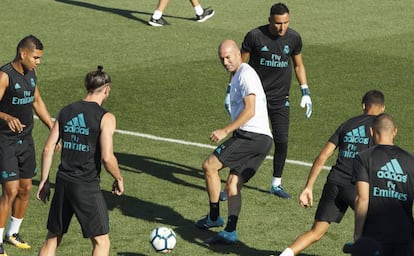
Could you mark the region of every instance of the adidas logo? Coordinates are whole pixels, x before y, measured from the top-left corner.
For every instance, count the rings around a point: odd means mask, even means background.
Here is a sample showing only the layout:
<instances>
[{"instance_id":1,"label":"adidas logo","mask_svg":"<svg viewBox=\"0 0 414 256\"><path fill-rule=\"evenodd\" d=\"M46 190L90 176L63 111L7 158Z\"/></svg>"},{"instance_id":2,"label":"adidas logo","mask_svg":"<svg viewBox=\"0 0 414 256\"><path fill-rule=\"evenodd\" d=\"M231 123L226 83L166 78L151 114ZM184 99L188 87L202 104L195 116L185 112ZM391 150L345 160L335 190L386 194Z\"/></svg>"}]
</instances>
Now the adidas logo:
<instances>
[{"instance_id":1,"label":"adidas logo","mask_svg":"<svg viewBox=\"0 0 414 256\"><path fill-rule=\"evenodd\" d=\"M21 87L19 83L16 83L14 86L14 87L16 90L21 89Z\"/></svg>"},{"instance_id":2,"label":"adidas logo","mask_svg":"<svg viewBox=\"0 0 414 256\"><path fill-rule=\"evenodd\" d=\"M89 128L86 127L86 125L83 113L81 113L67 122L67 123L64 127L64 132L66 132L84 135L89 135Z\"/></svg>"},{"instance_id":3,"label":"adidas logo","mask_svg":"<svg viewBox=\"0 0 414 256\"><path fill-rule=\"evenodd\" d=\"M344 137L343 141L349 143L353 143L368 144L369 142L369 138L366 137L365 127L366 126L362 125L357 128L352 129L352 131L347 132L345 136Z\"/></svg>"},{"instance_id":4,"label":"adidas logo","mask_svg":"<svg viewBox=\"0 0 414 256\"><path fill-rule=\"evenodd\" d=\"M397 159L393 159L389 162L388 162L382 167L380 169L377 173L377 177L379 178L391 180L404 183L407 182L407 176L403 171Z\"/></svg>"},{"instance_id":5,"label":"adidas logo","mask_svg":"<svg viewBox=\"0 0 414 256\"><path fill-rule=\"evenodd\" d=\"M262 52L268 52L269 50L267 46L263 46L261 49Z\"/></svg>"}]
</instances>

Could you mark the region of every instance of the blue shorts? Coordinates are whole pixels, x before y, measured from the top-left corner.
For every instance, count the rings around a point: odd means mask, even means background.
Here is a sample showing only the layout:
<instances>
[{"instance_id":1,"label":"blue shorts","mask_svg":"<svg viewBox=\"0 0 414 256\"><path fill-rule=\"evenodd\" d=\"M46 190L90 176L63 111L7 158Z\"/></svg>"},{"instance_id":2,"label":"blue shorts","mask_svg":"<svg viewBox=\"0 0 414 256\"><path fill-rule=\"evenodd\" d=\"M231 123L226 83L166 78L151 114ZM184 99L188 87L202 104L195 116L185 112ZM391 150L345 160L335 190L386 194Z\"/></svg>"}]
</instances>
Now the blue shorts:
<instances>
[{"instance_id":1,"label":"blue shorts","mask_svg":"<svg viewBox=\"0 0 414 256\"><path fill-rule=\"evenodd\" d=\"M239 130L235 130L230 138L216 148L213 153L220 161L224 166L229 167L231 173L235 173L243 178L245 184L254 175L270 151L273 142L271 137L266 135Z\"/></svg>"},{"instance_id":2,"label":"blue shorts","mask_svg":"<svg viewBox=\"0 0 414 256\"><path fill-rule=\"evenodd\" d=\"M1 176L0 180L1 184L11 181L22 179L30 179L35 176L37 171L36 166L35 149L33 139L31 136L27 136L24 138L8 138L0 137L0 164Z\"/></svg>"}]
</instances>

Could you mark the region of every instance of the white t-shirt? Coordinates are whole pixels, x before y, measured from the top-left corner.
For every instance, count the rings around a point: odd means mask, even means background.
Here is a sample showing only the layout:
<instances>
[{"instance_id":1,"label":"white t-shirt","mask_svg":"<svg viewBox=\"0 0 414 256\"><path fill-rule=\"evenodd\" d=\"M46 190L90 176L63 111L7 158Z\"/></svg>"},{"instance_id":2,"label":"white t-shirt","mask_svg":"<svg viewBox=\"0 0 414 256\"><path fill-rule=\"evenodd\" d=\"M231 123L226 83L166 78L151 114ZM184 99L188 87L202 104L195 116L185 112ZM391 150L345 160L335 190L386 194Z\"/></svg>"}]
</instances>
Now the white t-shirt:
<instances>
[{"instance_id":1,"label":"white t-shirt","mask_svg":"<svg viewBox=\"0 0 414 256\"><path fill-rule=\"evenodd\" d=\"M231 117L233 121L238 117L245 107L243 98L253 93L256 97L255 115L243 125L239 128L245 131L268 135L268 136L272 137L272 135L269 127L267 107L267 102L260 78L252 67L246 63L242 63L234 75L231 81L230 99L231 103Z\"/></svg>"}]
</instances>

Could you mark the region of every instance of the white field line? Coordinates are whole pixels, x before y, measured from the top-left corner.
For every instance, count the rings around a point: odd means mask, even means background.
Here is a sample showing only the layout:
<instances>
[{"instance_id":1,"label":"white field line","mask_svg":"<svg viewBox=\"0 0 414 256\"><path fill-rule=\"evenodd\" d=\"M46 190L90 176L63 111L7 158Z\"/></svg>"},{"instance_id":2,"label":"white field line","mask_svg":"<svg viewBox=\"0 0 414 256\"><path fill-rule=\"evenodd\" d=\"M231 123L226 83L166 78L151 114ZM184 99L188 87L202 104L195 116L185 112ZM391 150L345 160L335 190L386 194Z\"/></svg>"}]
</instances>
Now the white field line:
<instances>
[{"instance_id":1,"label":"white field line","mask_svg":"<svg viewBox=\"0 0 414 256\"><path fill-rule=\"evenodd\" d=\"M175 139L161 137L143 133L120 130L116 129L115 132L121 134L133 136L140 137L152 140L167 142L178 144L203 148L207 148L214 149L217 147L215 146L187 141ZM303 162L305 161L293 160L287 159L286 161L287 163L296 165L303 166L311 167L313 165L311 163ZM323 169L328 170L332 167L326 166L324 166ZM273 157L271 156L267 156L266 159L273 159Z\"/></svg>"},{"instance_id":2,"label":"white field line","mask_svg":"<svg viewBox=\"0 0 414 256\"><path fill-rule=\"evenodd\" d=\"M210 145L204 144L186 141L182 140L167 138L157 136L153 135L136 132L129 131L116 129L115 132L121 134L132 136L145 138L147 139L166 142L178 144L203 148L215 149L217 147ZM302 166L311 167L313 163L308 163L303 161L286 159L286 163ZM323 169L326 170L330 170L331 167L327 166L324 166ZM266 159L271 159L272 161L273 157L271 156L267 156ZM39 118L35 115L34 114L34 118L38 119Z\"/></svg>"}]
</instances>

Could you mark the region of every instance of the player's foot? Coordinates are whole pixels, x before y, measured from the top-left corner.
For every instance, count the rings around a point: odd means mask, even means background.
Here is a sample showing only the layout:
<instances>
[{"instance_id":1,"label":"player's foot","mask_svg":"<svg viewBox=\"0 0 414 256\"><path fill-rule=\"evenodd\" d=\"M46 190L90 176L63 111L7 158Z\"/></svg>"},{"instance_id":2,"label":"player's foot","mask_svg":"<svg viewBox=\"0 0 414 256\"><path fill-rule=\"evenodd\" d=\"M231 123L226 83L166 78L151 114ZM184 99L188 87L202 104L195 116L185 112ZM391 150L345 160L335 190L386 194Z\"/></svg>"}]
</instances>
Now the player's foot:
<instances>
[{"instance_id":1,"label":"player's foot","mask_svg":"<svg viewBox=\"0 0 414 256\"><path fill-rule=\"evenodd\" d=\"M211 220L209 214L207 214L206 217L201 219L196 222L195 226L201 229L208 229L214 227L220 227L224 225L224 220L219 216L216 221Z\"/></svg>"},{"instance_id":2,"label":"player's foot","mask_svg":"<svg viewBox=\"0 0 414 256\"><path fill-rule=\"evenodd\" d=\"M158 19L155 19L151 17L151 18L148 22L148 24L152 26L157 26L157 27L169 25L171 24L169 23L162 17Z\"/></svg>"},{"instance_id":3,"label":"player's foot","mask_svg":"<svg viewBox=\"0 0 414 256\"><path fill-rule=\"evenodd\" d=\"M290 199L291 197L284 189L281 184L277 186L271 186L270 193L284 199Z\"/></svg>"},{"instance_id":4,"label":"player's foot","mask_svg":"<svg viewBox=\"0 0 414 256\"><path fill-rule=\"evenodd\" d=\"M220 231L217 235L207 239L207 240L204 241L209 244L232 244L237 242L238 240L238 238L236 230L229 232L222 230L224 231Z\"/></svg>"},{"instance_id":5,"label":"player's foot","mask_svg":"<svg viewBox=\"0 0 414 256\"><path fill-rule=\"evenodd\" d=\"M348 254L352 253L352 249L354 244L353 242L348 242L344 244L343 249L343 253Z\"/></svg>"},{"instance_id":6,"label":"player's foot","mask_svg":"<svg viewBox=\"0 0 414 256\"><path fill-rule=\"evenodd\" d=\"M229 199L228 198L226 191L221 191L219 196L219 200L221 201L225 201Z\"/></svg>"},{"instance_id":7,"label":"player's foot","mask_svg":"<svg viewBox=\"0 0 414 256\"><path fill-rule=\"evenodd\" d=\"M23 240L18 233L16 234L11 235L13 236L5 237L4 241L17 247L21 249L30 249L31 247L28 243Z\"/></svg>"},{"instance_id":8,"label":"player's foot","mask_svg":"<svg viewBox=\"0 0 414 256\"><path fill-rule=\"evenodd\" d=\"M207 20L212 17L215 13L215 12L212 8L208 7L208 8L203 9L203 13L200 15L196 15L196 21L199 22L203 22Z\"/></svg>"},{"instance_id":9,"label":"player's foot","mask_svg":"<svg viewBox=\"0 0 414 256\"><path fill-rule=\"evenodd\" d=\"M0 243L0 256L7 256L7 254L4 249L3 247L3 243Z\"/></svg>"}]
</instances>

